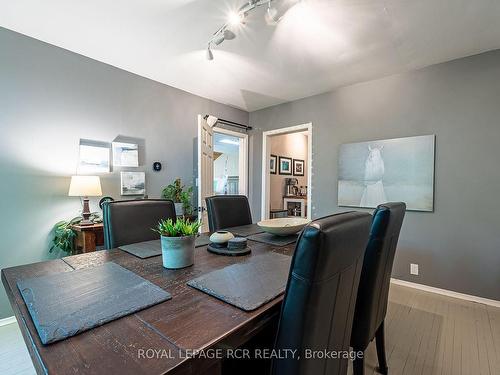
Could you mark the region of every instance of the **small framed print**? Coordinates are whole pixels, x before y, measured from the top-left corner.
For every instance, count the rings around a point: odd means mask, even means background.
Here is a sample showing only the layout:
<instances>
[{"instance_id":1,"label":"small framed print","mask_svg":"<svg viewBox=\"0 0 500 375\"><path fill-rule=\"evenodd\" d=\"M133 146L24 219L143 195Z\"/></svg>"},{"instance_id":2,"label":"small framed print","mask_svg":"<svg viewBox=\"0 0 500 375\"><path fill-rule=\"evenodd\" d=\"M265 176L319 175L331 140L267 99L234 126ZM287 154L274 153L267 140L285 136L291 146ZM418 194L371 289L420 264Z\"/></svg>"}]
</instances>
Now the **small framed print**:
<instances>
[{"instance_id":1,"label":"small framed print","mask_svg":"<svg viewBox=\"0 0 500 375\"><path fill-rule=\"evenodd\" d=\"M304 160L298 159L293 159L293 175L296 176L304 176Z\"/></svg>"},{"instance_id":2,"label":"small framed print","mask_svg":"<svg viewBox=\"0 0 500 375\"><path fill-rule=\"evenodd\" d=\"M282 175L292 175L292 160L291 158L279 156L279 174Z\"/></svg>"},{"instance_id":3,"label":"small framed print","mask_svg":"<svg viewBox=\"0 0 500 375\"><path fill-rule=\"evenodd\" d=\"M277 156L272 154L270 156L270 174L276 174L277 172Z\"/></svg>"},{"instance_id":4,"label":"small framed print","mask_svg":"<svg viewBox=\"0 0 500 375\"><path fill-rule=\"evenodd\" d=\"M145 172L121 172L121 196L130 195L145 195Z\"/></svg>"}]
</instances>

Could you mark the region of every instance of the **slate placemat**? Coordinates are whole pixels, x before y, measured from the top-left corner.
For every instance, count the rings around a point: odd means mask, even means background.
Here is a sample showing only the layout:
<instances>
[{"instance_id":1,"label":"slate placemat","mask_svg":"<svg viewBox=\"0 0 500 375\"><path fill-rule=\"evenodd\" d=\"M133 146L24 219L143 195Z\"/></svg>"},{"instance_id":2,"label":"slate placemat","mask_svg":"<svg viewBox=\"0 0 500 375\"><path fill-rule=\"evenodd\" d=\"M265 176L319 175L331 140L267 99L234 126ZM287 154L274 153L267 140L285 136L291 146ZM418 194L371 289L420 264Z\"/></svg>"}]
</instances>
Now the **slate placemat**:
<instances>
[{"instance_id":1,"label":"slate placemat","mask_svg":"<svg viewBox=\"0 0 500 375\"><path fill-rule=\"evenodd\" d=\"M170 299L171 295L150 282L130 271L112 262L107 262L101 266L21 280L17 284L43 344L47 344L59 341L108 322Z\"/></svg>"},{"instance_id":2,"label":"slate placemat","mask_svg":"<svg viewBox=\"0 0 500 375\"><path fill-rule=\"evenodd\" d=\"M234 264L207 274L189 281L188 285L246 311L250 311L254 310L275 298L284 292L286 286L291 260L292 257L272 252L265 254L251 257L245 262Z\"/></svg>"},{"instance_id":3,"label":"slate placemat","mask_svg":"<svg viewBox=\"0 0 500 375\"><path fill-rule=\"evenodd\" d=\"M120 246L119 249L129 253L142 259L161 255L161 240L152 240L143 242Z\"/></svg>"},{"instance_id":4,"label":"slate placemat","mask_svg":"<svg viewBox=\"0 0 500 375\"><path fill-rule=\"evenodd\" d=\"M247 237L254 234L263 233L264 231L256 224L250 224L246 225L234 227L223 229L230 232L236 236L245 237Z\"/></svg>"},{"instance_id":5,"label":"slate placemat","mask_svg":"<svg viewBox=\"0 0 500 375\"><path fill-rule=\"evenodd\" d=\"M121 247L118 248L142 259L156 256L160 256L162 254L161 247L161 240L153 240L132 244L119 246ZM210 242L208 234L202 234L195 238L195 247L207 246Z\"/></svg>"},{"instance_id":6,"label":"slate placemat","mask_svg":"<svg viewBox=\"0 0 500 375\"><path fill-rule=\"evenodd\" d=\"M299 234L295 234L288 236L279 236L273 235L269 233L261 233L259 234L255 234L248 237L248 240L252 240L258 242L264 243L277 246L285 246L292 243L296 242Z\"/></svg>"},{"instance_id":7,"label":"slate placemat","mask_svg":"<svg viewBox=\"0 0 500 375\"><path fill-rule=\"evenodd\" d=\"M199 247L208 245L210 242L210 235L205 233L203 233L198 236L195 241L195 247Z\"/></svg>"}]
</instances>

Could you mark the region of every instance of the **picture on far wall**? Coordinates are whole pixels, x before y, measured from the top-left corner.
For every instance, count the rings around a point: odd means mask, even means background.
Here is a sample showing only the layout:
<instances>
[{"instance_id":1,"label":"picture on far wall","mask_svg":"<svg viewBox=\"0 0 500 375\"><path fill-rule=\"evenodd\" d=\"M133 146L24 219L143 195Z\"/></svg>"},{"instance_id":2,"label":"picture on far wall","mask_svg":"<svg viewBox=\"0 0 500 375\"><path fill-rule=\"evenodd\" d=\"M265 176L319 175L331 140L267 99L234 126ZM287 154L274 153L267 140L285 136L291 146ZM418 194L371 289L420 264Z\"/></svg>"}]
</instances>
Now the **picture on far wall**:
<instances>
[{"instance_id":1,"label":"picture on far wall","mask_svg":"<svg viewBox=\"0 0 500 375\"><path fill-rule=\"evenodd\" d=\"M291 158L279 156L279 174L282 175L292 175L292 160Z\"/></svg>"},{"instance_id":2,"label":"picture on far wall","mask_svg":"<svg viewBox=\"0 0 500 375\"><path fill-rule=\"evenodd\" d=\"M277 172L277 156L272 154L270 156L270 174L276 174Z\"/></svg>"},{"instance_id":3,"label":"picture on far wall","mask_svg":"<svg viewBox=\"0 0 500 375\"><path fill-rule=\"evenodd\" d=\"M296 176L304 176L304 160L298 159L293 159L293 175Z\"/></svg>"},{"instance_id":4,"label":"picture on far wall","mask_svg":"<svg viewBox=\"0 0 500 375\"><path fill-rule=\"evenodd\" d=\"M339 157L338 206L374 208L381 203L400 201L406 203L408 210L421 211L434 211L434 183L435 135L420 136L382 140L341 145Z\"/></svg>"},{"instance_id":5,"label":"picture on far wall","mask_svg":"<svg viewBox=\"0 0 500 375\"><path fill-rule=\"evenodd\" d=\"M137 144L117 142L112 142L113 160L113 166L122 167L138 167L139 165L138 148Z\"/></svg>"},{"instance_id":6,"label":"picture on far wall","mask_svg":"<svg viewBox=\"0 0 500 375\"><path fill-rule=\"evenodd\" d=\"M79 148L79 160L77 174L93 174L106 173L110 172L110 147L109 143L84 139L80 139Z\"/></svg>"},{"instance_id":7,"label":"picture on far wall","mask_svg":"<svg viewBox=\"0 0 500 375\"><path fill-rule=\"evenodd\" d=\"M121 195L145 195L145 172L121 172Z\"/></svg>"}]
</instances>

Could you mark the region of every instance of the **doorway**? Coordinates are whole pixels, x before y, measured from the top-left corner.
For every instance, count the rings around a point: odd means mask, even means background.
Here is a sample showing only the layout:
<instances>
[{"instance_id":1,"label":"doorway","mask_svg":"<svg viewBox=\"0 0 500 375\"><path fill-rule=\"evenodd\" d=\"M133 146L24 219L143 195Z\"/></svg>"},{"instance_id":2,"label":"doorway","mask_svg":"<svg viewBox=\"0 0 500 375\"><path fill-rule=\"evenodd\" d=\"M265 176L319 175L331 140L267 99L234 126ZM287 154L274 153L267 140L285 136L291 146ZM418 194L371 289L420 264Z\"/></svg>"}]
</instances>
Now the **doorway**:
<instances>
[{"instance_id":1,"label":"doorway","mask_svg":"<svg viewBox=\"0 0 500 375\"><path fill-rule=\"evenodd\" d=\"M198 192L199 218L202 222L201 232L208 231L208 219L205 198L214 195L248 195L248 134L211 125L200 115L198 118Z\"/></svg>"},{"instance_id":2,"label":"doorway","mask_svg":"<svg viewBox=\"0 0 500 375\"><path fill-rule=\"evenodd\" d=\"M312 220L312 194L311 190L312 172L312 123L305 124L263 132L262 177L262 195L261 220L280 217L299 216Z\"/></svg>"}]
</instances>

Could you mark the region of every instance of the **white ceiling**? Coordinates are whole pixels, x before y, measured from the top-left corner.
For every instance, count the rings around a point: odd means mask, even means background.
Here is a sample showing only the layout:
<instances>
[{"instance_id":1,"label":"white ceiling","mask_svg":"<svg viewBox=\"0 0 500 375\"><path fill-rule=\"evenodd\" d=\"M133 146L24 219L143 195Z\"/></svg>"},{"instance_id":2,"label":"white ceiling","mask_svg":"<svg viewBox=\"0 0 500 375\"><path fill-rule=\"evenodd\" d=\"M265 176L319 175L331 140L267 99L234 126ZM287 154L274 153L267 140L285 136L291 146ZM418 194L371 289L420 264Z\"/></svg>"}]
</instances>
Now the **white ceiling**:
<instances>
[{"instance_id":1,"label":"white ceiling","mask_svg":"<svg viewBox=\"0 0 500 375\"><path fill-rule=\"evenodd\" d=\"M289 11L277 27L267 26L264 20L265 8L260 8L248 17L246 26L237 31L238 38L225 42L214 52L215 61L206 61L205 48L210 35L223 24L229 10L238 8L245 0L0 0L0 26L4 27L126 70L213 100L250 111L323 92L342 86L414 69L494 49L500 48L500 0L304 0Z\"/></svg>"}]
</instances>

